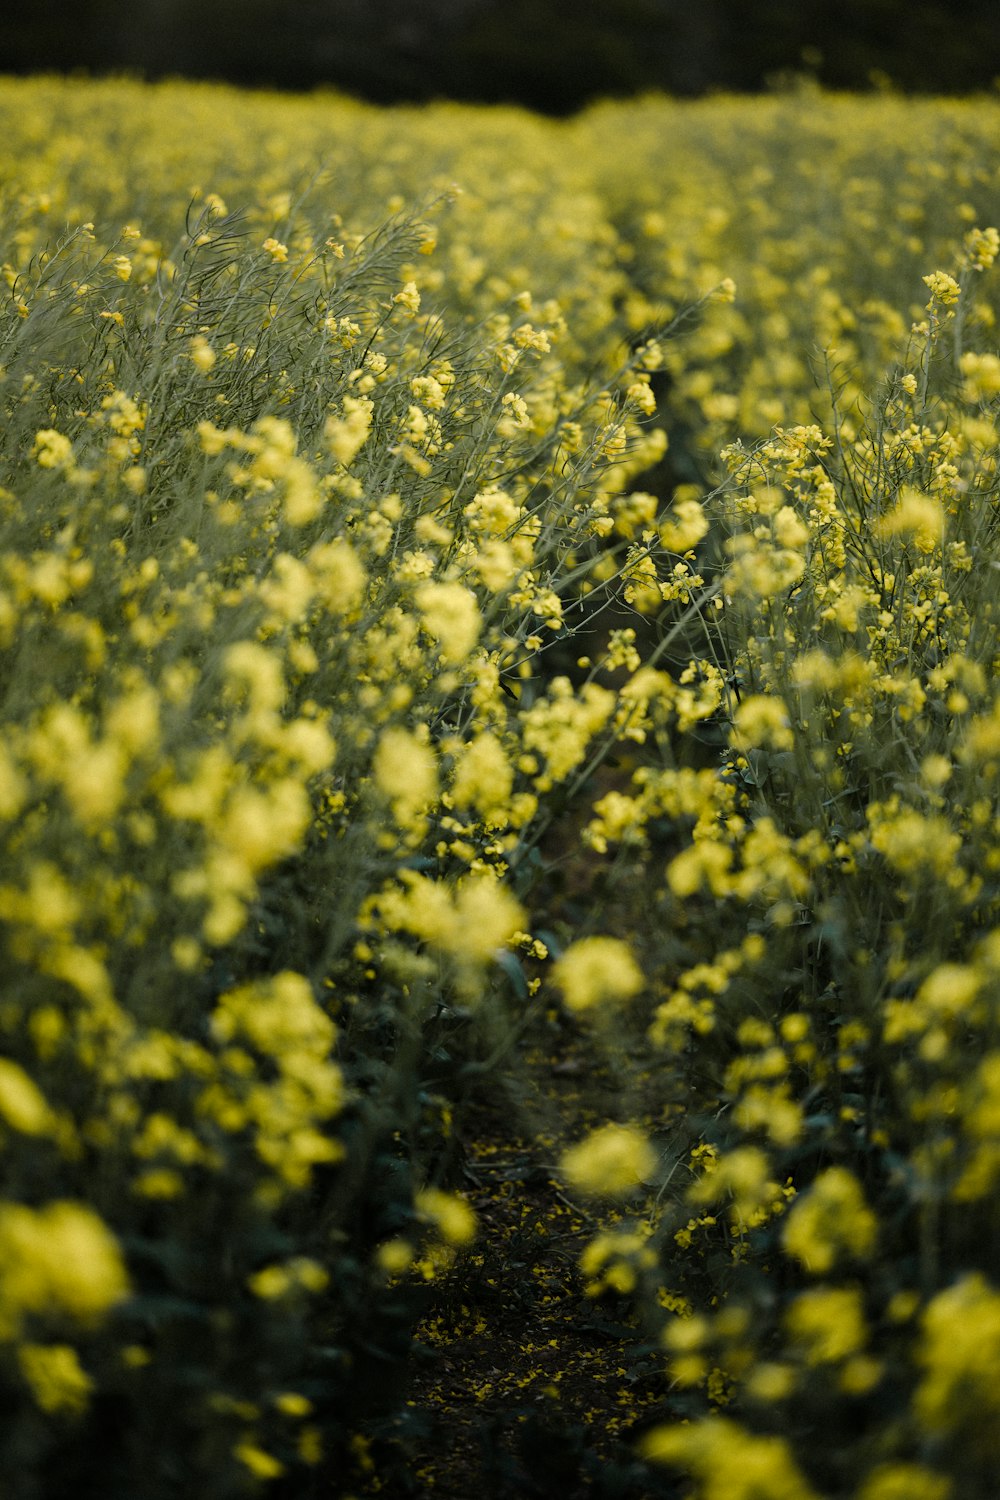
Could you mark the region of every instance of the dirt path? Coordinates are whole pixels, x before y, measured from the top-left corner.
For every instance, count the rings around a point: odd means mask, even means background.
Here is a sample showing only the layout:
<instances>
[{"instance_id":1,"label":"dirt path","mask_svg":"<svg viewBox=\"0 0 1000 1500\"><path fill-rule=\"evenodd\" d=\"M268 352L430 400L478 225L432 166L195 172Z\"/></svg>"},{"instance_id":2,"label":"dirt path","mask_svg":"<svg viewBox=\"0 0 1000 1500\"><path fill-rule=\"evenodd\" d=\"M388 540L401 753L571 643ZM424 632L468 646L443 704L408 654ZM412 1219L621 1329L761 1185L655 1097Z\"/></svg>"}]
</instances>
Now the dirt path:
<instances>
[{"instance_id":1,"label":"dirt path","mask_svg":"<svg viewBox=\"0 0 1000 1500\"><path fill-rule=\"evenodd\" d=\"M472 1109L461 1186L480 1219L475 1250L435 1285L432 1309L416 1331L424 1357L415 1361L400 1447L409 1450L409 1476L398 1493L441 1496L443 1500L495 1500L517 1496L643 1500L654 1493L648 1471L633 1458L630 1437L635 1427L664 1412L668 1394L661 1360L655 1350L642 1350L637 1329L621 1321L627 1310L586 1297L579 1256L591 1236L623 1215L592 1216L565 1196L554 1167L564 1145L610 1118L635 1118L633 1099L623 1100L620 1085L596 1068L582 1038L563 1040L527 1055L521 1087L529 1092L521 1108L505 1108L496 1102Z\"/></svg>"}]
</instances>

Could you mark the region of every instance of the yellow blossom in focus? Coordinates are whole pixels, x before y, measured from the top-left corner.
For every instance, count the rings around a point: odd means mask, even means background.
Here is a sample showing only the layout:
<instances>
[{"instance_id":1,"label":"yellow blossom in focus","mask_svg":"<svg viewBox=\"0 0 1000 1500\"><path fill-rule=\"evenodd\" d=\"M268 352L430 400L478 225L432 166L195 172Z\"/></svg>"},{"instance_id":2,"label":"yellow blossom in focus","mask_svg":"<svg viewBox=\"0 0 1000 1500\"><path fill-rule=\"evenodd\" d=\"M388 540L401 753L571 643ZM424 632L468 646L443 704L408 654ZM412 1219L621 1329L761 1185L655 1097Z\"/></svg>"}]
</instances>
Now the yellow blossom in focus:
<instances>
[{"instance_id":1,"label":"yellow blossom in focus","mask_svg":"<svg viewBox=\"0 0 1000 1500\"><path fill-rule=\"evenodd\" d=\"M922 279L932 293L932 303L937 302L945 306L949 306L958 300L960 293L960 286L951 275L942 271L938 271L925 275Z\"/></svg>"},{"instance_id":2,"label":"yellow blossom in focus","mask_svg":"<svg viewBox=\"0 0 1000 1500\"><path fill-rule=\"evenodd\" d=\"M577 694L568 679L558 676L550 682L548 695L539 699L523 715L522 741L526 751L533 751L545 755L545 770L535 778L538 791L546 791L562 780L583 760L592 739L605 726L616 706L615 694L595 683L586 683Z\"/></svg>"}]
</instances>

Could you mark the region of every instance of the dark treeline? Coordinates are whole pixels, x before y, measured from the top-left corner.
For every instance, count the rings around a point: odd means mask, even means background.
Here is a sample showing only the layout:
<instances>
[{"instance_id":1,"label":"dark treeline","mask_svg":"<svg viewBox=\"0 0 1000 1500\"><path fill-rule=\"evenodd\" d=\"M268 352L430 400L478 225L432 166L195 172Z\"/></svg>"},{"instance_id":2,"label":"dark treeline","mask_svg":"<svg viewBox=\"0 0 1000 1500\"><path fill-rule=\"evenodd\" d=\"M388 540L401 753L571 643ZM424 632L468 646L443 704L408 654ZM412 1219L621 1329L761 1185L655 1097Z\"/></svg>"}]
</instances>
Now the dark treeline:
<instances>
[{"instance_id":1,"label":"dark treeline","mask_svg":"<svg viewBox=\"0 0 1000 1500\"><path fill-rule=\"evenodd\" d=\"M660 89L687 97L715 89L758 90L798 74L810 74L832 88L866 88L882 78L907 91L956 93L991 88L1000 74L1000 0L952 0L948 3L895 0L231 0L229 0L35 0L1 7L0 71L137 71L151 78L175 75L299 89L328 84L380 102L445 98L517 103L560 115L594 97Z\"/></svg>"}]
</instances>

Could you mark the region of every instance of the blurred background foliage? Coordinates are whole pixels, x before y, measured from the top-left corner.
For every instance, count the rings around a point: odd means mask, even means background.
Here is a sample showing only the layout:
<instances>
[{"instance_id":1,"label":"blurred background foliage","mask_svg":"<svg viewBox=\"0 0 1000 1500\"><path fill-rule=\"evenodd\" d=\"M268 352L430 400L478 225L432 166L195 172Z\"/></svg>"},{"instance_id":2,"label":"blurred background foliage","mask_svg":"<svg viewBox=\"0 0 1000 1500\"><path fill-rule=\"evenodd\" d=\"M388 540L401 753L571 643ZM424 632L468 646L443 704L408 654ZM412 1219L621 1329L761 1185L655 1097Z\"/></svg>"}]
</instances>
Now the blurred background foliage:
<instances>
[{"instance_id":1,"label":"blurred background foliage","mask_svg":"<svg viewBox=\"0 0 1000 1500\"><path fill-rule=\"evenodd\" d=\"M329 85L381 103L439 98L522 104L553 115L569 113L595 97L660 90L687 97L717 90L753 91L812 76L828 87L856 89L889 84L919 93L957 93L994 88L1000 75L1000 6L993 0L923 3L915 0L682 0L578 0L570 7L553 0L33 0L33 4L4 6L0 18L0 72L134 70L152 78L175 75L295 89Z\"/></svg>"}]
</instances>

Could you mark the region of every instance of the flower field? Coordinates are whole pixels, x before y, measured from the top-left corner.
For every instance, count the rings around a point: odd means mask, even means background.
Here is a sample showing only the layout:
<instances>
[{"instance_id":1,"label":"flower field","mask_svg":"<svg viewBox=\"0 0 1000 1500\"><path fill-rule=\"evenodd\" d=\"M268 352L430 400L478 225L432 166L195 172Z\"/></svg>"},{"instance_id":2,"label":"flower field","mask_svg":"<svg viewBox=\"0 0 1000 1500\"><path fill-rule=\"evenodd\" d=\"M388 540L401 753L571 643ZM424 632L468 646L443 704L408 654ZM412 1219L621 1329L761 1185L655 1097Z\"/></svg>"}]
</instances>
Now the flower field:
<instances>
[{"instance_id":1,"label":"flower field","mask_svg":"<svg viewBox=\"0 0 1000 1500\"><path fill-rule=\"evenodd\" d=\"M554 1435L574 1457L558 1492L630 1500L993 1500L1000 1449L1000 645L1000 158L1000 101L789 95L600 104L563 123L502 107L373 108L326 94L289 98L204 85L0 80L0 1484L9 1500L552 1494ZM495 1458L449 1479L439 1371L461 1324L480 1392L504 1385L488 1350L511 1330L528 1256L516 1196L557 1251L566 1338L614 1335L613 1359L643 1369L642 1399L619 1401L611 1457L569 1397L562 1332L522 1353L509 1384L537 1406L515 1470ZM490 1132L534 1163L500 1181ZM578 1394L610 1359L575 1353Z\"/></svg>"}]
</instances>

